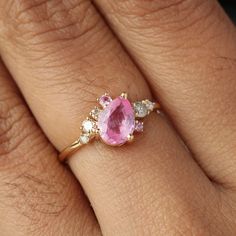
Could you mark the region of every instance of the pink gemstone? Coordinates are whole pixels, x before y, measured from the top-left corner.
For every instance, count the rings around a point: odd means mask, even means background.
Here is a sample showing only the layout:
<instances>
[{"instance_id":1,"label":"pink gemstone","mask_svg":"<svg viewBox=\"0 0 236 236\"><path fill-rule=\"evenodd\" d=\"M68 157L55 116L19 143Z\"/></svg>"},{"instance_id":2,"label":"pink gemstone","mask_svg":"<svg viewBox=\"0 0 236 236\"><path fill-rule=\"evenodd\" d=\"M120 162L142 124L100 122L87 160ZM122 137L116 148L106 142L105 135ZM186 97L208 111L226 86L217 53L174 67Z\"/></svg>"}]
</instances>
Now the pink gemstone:
<instances>
[{"instance_id":1,"label":"pink gemstone","mask_svg":"<svg viewBox=\"0 0 236 236\"><path fill-rule=\"evenodd\" d=\"M138 132L143 132L143 127L144 129L143 122L139 121L138 121L135 123L135 131Z\"/></svg>"},{"instance_id":2,"label":"pink gemstone","mask_svg":"<svg viewBox=\"0 0 236 236\"><path fill-rule=\"evenodd\" d=\"M121 97L119 97L110 102L109 105L99 114L98 121L98 125L100 136L104 142L110 145L120 145L125 143L128 139L128 135L132 134L134 130L135 126L135 118L134 111L129 100L126 99Z\"/></svg>"},{"instance_id":3,"label":"pink gemstone","mask_svg":"<svg viewBox=\"0 0 236 236\"><path fill-rule=\"evenodd\" d=\"M99 98L99 102L100 104L103 108L107 107L112 100L113 99L109 96L107 95L103 95Z\"/></svg>"}]
</instances>

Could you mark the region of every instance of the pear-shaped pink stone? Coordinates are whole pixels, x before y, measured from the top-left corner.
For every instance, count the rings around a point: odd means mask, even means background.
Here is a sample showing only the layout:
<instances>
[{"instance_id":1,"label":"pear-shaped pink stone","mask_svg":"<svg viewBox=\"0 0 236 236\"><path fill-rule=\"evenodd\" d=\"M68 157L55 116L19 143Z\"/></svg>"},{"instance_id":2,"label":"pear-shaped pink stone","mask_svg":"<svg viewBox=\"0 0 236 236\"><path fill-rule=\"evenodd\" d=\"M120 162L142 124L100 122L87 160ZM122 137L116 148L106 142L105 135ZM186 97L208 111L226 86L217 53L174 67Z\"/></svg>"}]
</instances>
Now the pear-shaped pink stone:
<instances>
[{"instance_id":1,"label":"pear-shaped pink stone","mask_svg":"<svg viewBox=\"0 0 236 236\"><path fill-rule=\"evenodd\" d=\"M99 132L100 136L104 142L110 145L121 145L125 143L128 139L128 136L134 132L135 124L135 118L134 111L131 104L128 99L122 98L123 97L118 97L109 103L109 104L99 115L98 120L98 124Z\"/></svg>"}]
</instances>

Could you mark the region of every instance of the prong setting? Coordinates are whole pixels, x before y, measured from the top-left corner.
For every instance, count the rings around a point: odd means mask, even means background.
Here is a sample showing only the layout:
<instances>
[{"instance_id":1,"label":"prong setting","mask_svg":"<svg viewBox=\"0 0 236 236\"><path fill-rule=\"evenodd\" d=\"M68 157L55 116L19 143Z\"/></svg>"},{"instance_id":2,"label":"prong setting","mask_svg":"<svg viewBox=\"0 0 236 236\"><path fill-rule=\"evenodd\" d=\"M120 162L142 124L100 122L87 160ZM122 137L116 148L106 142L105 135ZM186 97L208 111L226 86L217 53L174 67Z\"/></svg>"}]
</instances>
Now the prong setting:
<instances>
[{"instance_id":1,"label":"prong setting","mask_svg":"<svg viewBox=\"0 0 236 236\"><path fill-rule=\"evenodd\" d=\"M129 98L128 97L128 94L125 92L123 92L120 96L125 99Z\"/></svg>"},{"instance_id":2,"label":"prong setting","mask_svg":"<svg viewBox=\"0 0 236 236\"><path fill-rule=\"evenodd\" d=\"M134 135L133 134L129 134L127 138L127 140L129 143L134 141Z\"/></svg>"}]
</instances>

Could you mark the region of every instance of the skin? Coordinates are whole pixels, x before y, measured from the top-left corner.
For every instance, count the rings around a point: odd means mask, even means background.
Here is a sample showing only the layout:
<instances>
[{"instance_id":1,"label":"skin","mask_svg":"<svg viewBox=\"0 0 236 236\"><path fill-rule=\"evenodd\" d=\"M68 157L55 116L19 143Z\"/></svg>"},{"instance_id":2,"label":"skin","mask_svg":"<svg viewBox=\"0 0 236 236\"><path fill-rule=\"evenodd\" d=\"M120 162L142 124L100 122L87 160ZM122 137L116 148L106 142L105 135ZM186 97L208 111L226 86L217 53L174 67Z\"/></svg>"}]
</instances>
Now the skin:
<instances>
[{"instance_id":1,"label":"skin","mask_svg":"<svg viewBox=\"0 0 236 236\"><path fill-rule=\"evenodd\" d=\"M235 235L236 229L236 83L236 29L215 0L96 0L50 0L0 0L0 54L2 59L0 69L0 229L1 236L36 235L221 235ZM166 116L153 114L145 120L145 133L135 137L135 142L130 145L114 148L95 141L72 156L68 162L70 169L58 162L57 153L75 140L79 133L80 124L96 103L96 98L106 91L116 97L125 90L132 101L147 98L160 101Z\"/></svg>"}]
</instances>

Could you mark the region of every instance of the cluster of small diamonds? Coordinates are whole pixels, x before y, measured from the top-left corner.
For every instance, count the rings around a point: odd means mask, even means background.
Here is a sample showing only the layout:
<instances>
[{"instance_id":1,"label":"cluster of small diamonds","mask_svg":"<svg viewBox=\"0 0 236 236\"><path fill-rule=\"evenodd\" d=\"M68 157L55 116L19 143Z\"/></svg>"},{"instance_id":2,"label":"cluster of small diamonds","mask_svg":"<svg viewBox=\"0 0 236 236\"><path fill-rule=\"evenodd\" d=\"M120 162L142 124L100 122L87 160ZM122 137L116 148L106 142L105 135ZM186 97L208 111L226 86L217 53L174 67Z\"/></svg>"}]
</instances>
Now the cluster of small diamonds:
<instances>
[{"instance_id":1,"label":"cluster of small diamonds","mask_svg":"<svg viewBox=\"0 0 236 236\"><path fill-rule=\"evenodd\" d=\"M98 100L98 101L102 108L96 107L93 108L89 115L91 116L82 122L82 126L81 127L82 133L79 139L79 142L82 144L87 144L90 140L96 136L98 132L97 123L98 117L101 111L107 106L108 106L112 99L109 95L105 94L106 95L102 95Z\"/></svg>"}]
</instances>

